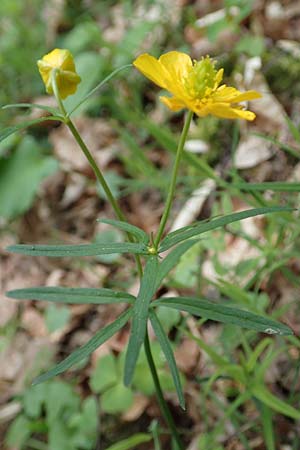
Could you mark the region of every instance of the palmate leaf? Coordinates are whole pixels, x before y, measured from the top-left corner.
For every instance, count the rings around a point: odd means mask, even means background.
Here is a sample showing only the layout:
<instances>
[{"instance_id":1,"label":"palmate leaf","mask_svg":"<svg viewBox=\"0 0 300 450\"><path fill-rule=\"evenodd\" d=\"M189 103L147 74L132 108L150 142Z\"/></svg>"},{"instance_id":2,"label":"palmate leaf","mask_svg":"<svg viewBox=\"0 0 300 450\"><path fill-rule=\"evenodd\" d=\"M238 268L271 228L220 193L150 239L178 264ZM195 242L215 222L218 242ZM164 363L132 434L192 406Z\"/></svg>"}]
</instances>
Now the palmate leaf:
<instances>
[{"instance_id":1,"label":"palmate leaf","mask_svg":"<svg viewBox=\"0 0 300 450\"><path fill-rule=\"evenodd\" d=\"M154 312L151 309L149 312L150 319L156 336L158 340L170 368L174 383L180 405L182 409L185 409L185 401L182 389L180 378L173 351L168 338L158 318Z\"/></svg>"},{"instance_id":2,"label":"palmate leaf","mask_svg":"<svg viewBox=\"0 0 300 450\"><path fill-rule=\"evenodd\" d=\"M30 245L22 244L9 246L7 249L9 252L23 254L31 256L64 257L87 256L95 256L105 254L124 253L143 254L147 254L147 248L144 244L138 243L102 243L98 244L91 244L69 245Z\"/></svg>"},{"instance_id":3,"label":"palmate leaf","mask_svg":"<svg viewBox=\"0 0 300 450\"><path fill-rule=\"evenodd\" d=\"M139 292L133 307L132 323L131 332L126 354L124 374L124 383L127 387L131 383L139 353L145 337L148 317L148 310L150 302L155 292L156 284L156 279L159 265L157 256L150 256L147 261L142 279Z\"/></svg>"},{"instance_id":4,"label":"palmate leaf","mask_svg":"<svg viewBox=\"0 0 300 450\"><path fill-rule=\"evenodd\" d=\"M147 245L149 241L149 236L141 229L135 226L125 222L116 220L108 219L97 219L97 222L109 224L136 237L138 241Z\"/></svg>"},{"instance_id":5,"label":"palmate leaf","mask_svg":"<svg viewBox=\"0 0 300 450\"><path fill-rule=\"evenodd\" d=\"M135 297L129 294L121 292L116 292L112 290L104 288L78 288L56 287L31 287L33 288L20 289L8 291L6 294L8 297L22 300L27 299L53 302L58 303L81 304L93 304L124 303L134 303Z\"/></svg>"},{"instance_id":6,"label":"palmate leaf","mask_svg":"<svg viewBox=\"0 0 300 450\"><path fill-rule=\"evenodd\" d=\"M72 353L65 359L51 369L45 373L39 376L33 381L33 385L35 385L46 381L64 372L74 365L78 363L83 359L90 355L94 351L116 333L126 324L130 317L132 313L132 307L120 315L116 320L97 332L86 344L81 347L77 349Z\"/></svg>"},{"instance_id":7,"label":"palmate leaf","mask_svg":"<svg viewBox=\"0 0 300 450\"><path fill-rule=\"evenodd\" d=\"M287 207L275 206L273 207L264 207L246 210L241 212L231 214L213 219L203 222L197 222L193 225L184 227L169 234L164 238L159 249L162 253L178 243L190 238L201 234L205 232L213 230L224 226L234 222L259 215L280 212L288 212L293 211L293 208Z\"/></svg>"},{"instance_id":8,"label":"palmate leaf","mask_svg":"<svg viewBox=\"0 0 300 450\"><path fill-rule=\"evenodd\" d=\"M5 128L0 131L0 142L16 132L24 129L33 125L46 121L50 120L55 121L63 121L62 117L57 115L55 116L49 116L36 119L19 123L13 126Z\"/></svg>"},{"instance_id":9,"label":"palmate leaf","mask_svg":"<svg viewBox=\"0 0 300 450\"><path fill-rule=\"evenodd\" d=\"M216 304L208 300L189 297L169 297L165 298L161 298L152 303L151 307L159 306L159 305L183 311L208 319L239 326L243 328L251 329L259 332L263 332L268 334L289 335L293 334L292 330L287 326L281 323L265 317L243 310L227 306L223 304Z\"/></svg>"}]
</instances>

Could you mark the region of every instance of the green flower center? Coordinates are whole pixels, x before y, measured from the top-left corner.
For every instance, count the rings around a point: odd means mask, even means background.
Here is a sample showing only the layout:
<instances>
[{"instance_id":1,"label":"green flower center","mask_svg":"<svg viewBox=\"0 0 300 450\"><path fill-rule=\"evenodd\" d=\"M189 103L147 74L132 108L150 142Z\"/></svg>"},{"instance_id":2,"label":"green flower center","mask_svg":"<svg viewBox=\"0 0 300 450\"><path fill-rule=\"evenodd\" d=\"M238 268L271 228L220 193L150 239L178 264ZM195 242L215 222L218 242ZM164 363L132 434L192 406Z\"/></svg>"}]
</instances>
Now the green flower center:
<instances>
[{"instance_id":1,"label":"green flower center","mask_svg":"<svg viewBox=\"0 0 300 450\"><path fill-rule=\"evenodd\" d=\"M207 56L200 61L195 61L194 64L185 80L184 79L185 88L189 95L195 98L203 98L205 95L208 88L212 89L214 87L216 78L217 71L214 66L216 64Z\"/></svg>"}]
</instances>

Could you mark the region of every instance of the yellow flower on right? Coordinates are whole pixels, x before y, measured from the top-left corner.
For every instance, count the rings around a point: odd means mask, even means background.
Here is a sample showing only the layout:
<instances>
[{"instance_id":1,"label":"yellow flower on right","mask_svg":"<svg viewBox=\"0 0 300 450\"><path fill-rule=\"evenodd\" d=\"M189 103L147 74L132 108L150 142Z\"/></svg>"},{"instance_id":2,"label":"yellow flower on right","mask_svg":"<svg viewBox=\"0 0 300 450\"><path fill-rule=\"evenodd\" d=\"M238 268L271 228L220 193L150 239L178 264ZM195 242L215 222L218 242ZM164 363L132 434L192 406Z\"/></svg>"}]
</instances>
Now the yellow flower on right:
<instances>
[{"instance_id":1,"label":"yellow flower on right","mask_svg":"<svg viewBox=\"0 0 300 450\"><path fill-rule=\"evenodd\" d=\"M161 96L160 99L167 107L173 111L177 111L181 109L186 108L192 111L200 117L206 116L210 114L221 118L236 119L244 119L250 121L254 120L256 116L253 112L244 109L238 102L257 99L262 95L254 90L242 92L233 87L229 87L224 84L220 85L223 77L224 69L216 70L215 63L211 58L207 56L198 61L192 61L189 55L181 52L172 51L163 55L158 59L148 54L141 54L132 64L144 75L157 85L174 95L171 97Z\"/></svg>"}]
</instances>

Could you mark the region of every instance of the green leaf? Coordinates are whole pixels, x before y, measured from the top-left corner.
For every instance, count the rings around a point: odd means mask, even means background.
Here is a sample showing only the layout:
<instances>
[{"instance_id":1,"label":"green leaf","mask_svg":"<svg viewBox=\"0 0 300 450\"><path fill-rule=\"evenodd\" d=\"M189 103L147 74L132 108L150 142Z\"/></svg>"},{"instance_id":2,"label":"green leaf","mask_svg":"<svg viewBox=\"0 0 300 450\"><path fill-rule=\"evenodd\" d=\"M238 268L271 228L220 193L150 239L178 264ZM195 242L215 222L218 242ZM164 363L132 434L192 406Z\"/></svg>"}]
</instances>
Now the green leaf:
<instances>
[{"instance_id":1,"label":"green leaf","mask_svg":"<svg viewBox=\"0 0 300 450\"><path fill-rule=\"evenodd\" d=\"M0 216L11 219L26 211L31 205L39 185L47 176L53 173L57 170L58 165L54 158L43 155L37 142L31 137L28 136L23 139L18 147L11 153L9 157L0 159Z\"/></svg>"},{"instance_id":2,"label":"green leaf","mask_svg":"<svg viewBox=\"0 0 300 450\"><path fill-rule=\"evenodd\" d=\"M199 239L192 239L184 242L179 245L168 254L163 260L160 265L159 270L158 277L157 275L156 289L158 289L164 279L168 274L179 262L183 254L189 250L192 246L199 242Z\"/></svg>"},{"instance_id":3,"label":"green leaf","mask_svg":"<svg viewBox=\"0 0 300 450\"><path fill-rule=\"evenodd\" d=\"M95 369L92 372L90 379L90 384L92 391L96 393L100 393L104 391L108 388L117 383L118 379L117 368L117 364L116 359L112 353L110 353L98 359Z\"/></svg>"},{"instance_id":4,"label":"green leaf","mask_svg":"<svg viewBox=\"0 0 300 450\"><path fill-rule=\"evenodd\" d=\"M11 448L22 448L30 436L32 432L30 427L31 423L25 415L19 415L12 423L5 437L7 445Z\"/></svg>"},{"instance_id":5,"label":"green leaf","mask_svg":"<svg viewBox=\"0 0 300 450\"><path fill-rule=\"evenodd\" d=\"M9 246L7 249L9 252L23 254L31 256L64 257L87 256L95 256L103 254L124 253L147 254L147 248L144 244L136 243L102 243L100 244L91 244L69 245L32 245L22 244Z\"/></svg>"},{"instance_id":6,"label":"green leaf","mask_svg":"<svg viewBox=\"0 0 300 450\"><path fill-rule=\"evenodd\" d=\"M289 327L281 323L247 311L227 306L223 304L216 304L208 300L189 297L168 297L156 300L151 306L155 307L161 305L180 310L185 311L200 317L225 323L233 324L245 328L250 329L269 334L288 335L292 335L293 333Z\"/></svg>"},{"instance_id":7,"label":"green leaf","mask_svg":"<svg viewBox=\"0 0 300 450\"><path fill-rule=\"evenodd\" d=\"M247 35L243 35L235 47L235 51L239 53L245 53L248 55L253 57L261 55L265 49L265 45L264 38L260 36Z\"/></svg>"},{"instance_id":8,"label":"green leaf","mask_svg":"<svg viewBox=\"0 0 300 450\"><path fill-rule=\"evenodd\" d=\"M107 448L106 450L134 450L134 447L140 444L151 441L152 440L152 436L148 434L143 433L139 433L134 435L127 439L120 441L117 443Z\"/></svg>"},{"instance_id":9,"label":"green leaf","mask_svg":"<svg viewBox=\"0 0 300 450\"><path fill-rule=\"evenodd\" d=\"M133 307L133 314L131 332L127 349L124 373L124 383L127 387L131 383L139 353L145 337L148 317L148 310L150 302L155 292L156 284L156 279L159 265L158 264L158 260L156 256L152 256L148 258L145 268L138 295Z\"/></svg>"},{"instance_id":10,"label":"green leaf","mask_svg":"<svg viewBox=\"0 0 300 450\"><path fill-rule=\"evenodd\" d=\"M104 392L101 397L101 406L104 412L111 414L115 414L127 411L131 407L133 403L133 392L121 382L120 382Z\"/></svg>"},{"instance_id":11,"label":"green leaf","mask_svg":"<svg viewBox=\"0 0 300 450\"><path fill-rule=\"evenodd\" d=\"M135 297L129 294L120 292L116 292L110 289L102 288L79 288L57 287L52 287L35 287L23 289L13 290L6 293L8 297L22 300L27 299L34 300L49 301L57 303L84 304L90 303L95 304L118 303L134 303Z\"/></svg>"},{"instance_id":12,"label":"green leaf","mask_svg":"<svg viewBox=\"0 0 300 450\"><path fill-rule=\"evenodd\" d=\"M263 191L270 190L276 192L300 192L300 183L294 182L274 182L252 183L248 183L244 182L246 183L233 183L231 186L240 190L247 191L247 192L252 191Z\"/></svg>"},{"instance_id":13,"label":"green leaf","mask_svg":"<svg viewBox=\"0 0 300 450\"><path fill-rule=\"evenodd\" d=\"M181 319L181 315L179 311L174 309L172 311L171 309L164 306L160 306L156 308L156 314L163 328L166 333L169 333L170 330L179 323Z\"/></svg>"},{"instance_id":14,"label":"green leaf","mask_svg":"<svg viewBox=\"0 0 300 450\"><path fill-rule=\"evenodd\" d=\"M97 219L98 222L103 223L109 224L136 237L138 241L147 245L149 241L149 236L141 229L135 226L125 222L116 220L106 219Z\"/></svg>"},{"instance_id":15,"label":"green leaf","mask_svg":"<svg viewBox=\"0 0 300 450\"><path fill-rule=\"evenodd\" d=\"M52 333L57 330L64 328L67 324L70 318L71 313L69 308L64 306L58 306L54 304L50 304L47 308L45 316L45 321L47 328L50 333Z\"/></svg>"},{"instance_id":16,"label":"green leaf","mask_svg":"<svg viewBox=\"0 0 300 450\"><path fill-rule=\"evenodd\" d=\"M184 227L171 233L164 238L161 244L160 252L164 252L176 244L187 239L229 224L238 221L251 217L264 214L280 212L290 212L294 209L289 207L273 206L275 207L264 207L247 210L240 212L227 215L218 218L214 218L210 220L203 222L197 222L193 225Z\"/></svg>"},{"instance_id":17,"label":"green leaf","mask_svg":"<svg viewBox=\"0 0 300 450\"><path fill-rule=\"evenodd\" d=\"M76 350L72 353L65 359L51 369L47 372L43 374L36 378L33 382L34 385L38 384L54 377L59 374L63 373L71 367L90 355L94 351L116 333L125 325L132 314L132 309L129 309L120 315L116 320L97 332L86 344Z\"/></svg>"},{"instance_id":18,"label":"green leaf","mask_svg":"<svg viewBox=\"0 0 300 450\"><path fill-rule=\"evenodd\" d=\"M0 142L7 138L9 136L17 132L18 131L22 130L36 124L46 121L50 120L55 121L63 121L62 117L57 115L58 116L49 116L36 119L19 123L16 125L2 129L0 132Z\"/></svg>"},{"instance_id":19,"label":"green leaf","mask_svg":"<svg viewBox=\"0 0 300 450\"><path fill-rule=\"evenodd\" d=\"M273 410L278 412L293 419L298 420L300 419L300 411L291 406L271 393L262 385L255 385L251 387L251 391L254 396L255 397L268 406Z\"/></svg>"},{"instance_id":20,"label":"green leaf","mask_svg":"<svg viewBox=\"0 0 300 450\"><path fill-rule=\"evenodd\" d=\"M168 338L164 331L162 326L155 313L150 310L150 320L157 338L164 353L170 369L173 379L177 394L180 405L182 409L185 409L185 401L183 393L179 374L174 355Z\"/></svg>"},{"instance_id":21,"label":"green leaf","mask_svg":"<svg viewBox=\"0 0 300 450\"><path fill-rule=\"evenodd\" d=\"M61 117L61 121L63 118L62 116L59 116L59 111L55 108L44 105L28 103L17 103L15 104L9 104L2 107L1 109L18 108L23 108L38 109L46 111L52 114L52 115ZM44 120L47 120L48 118L49 117L44 117Z\"/></svg>"}]
</instances>

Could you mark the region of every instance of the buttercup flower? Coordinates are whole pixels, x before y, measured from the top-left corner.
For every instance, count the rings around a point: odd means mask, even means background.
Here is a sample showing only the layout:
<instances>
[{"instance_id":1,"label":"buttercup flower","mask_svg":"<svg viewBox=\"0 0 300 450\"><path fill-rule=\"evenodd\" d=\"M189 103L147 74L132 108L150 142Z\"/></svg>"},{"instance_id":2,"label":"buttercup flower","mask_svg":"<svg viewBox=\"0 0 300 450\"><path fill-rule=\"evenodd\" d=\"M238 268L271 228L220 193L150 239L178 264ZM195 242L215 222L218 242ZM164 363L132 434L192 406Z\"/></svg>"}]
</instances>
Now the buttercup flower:
<instances>
[{"instance_id":1,"label":"buttercup flower","mask_svg":"<svg viewBox=\"0 0 300 450\"><path fill-rule=\"evenodd\" d=\"M223 77L224 69L216 70L214 61L207 56L199 61L192 61L187 54L175 51L163 55L158 59L148 54L141 54L132 64L143 74L157 85L174 95L171 97L161 96L160 99L167 107L173 111L177 111L183 108L187 108L201 117L211 114L218 117L232 119L244 119L251 121L255 119L255 114L250 111L244 110L242 105L238 102L260 98L261 94L253 90L251 91L241 92L233 87L229 87L224 84L220 85Z\"/></svg>"},{"instance_id":2,"label":"buttercup flower","mask_svg":"<svg viewBox=\"0 0 300 450\"><path fill-rule=\"evenodd\" d=\"M53 95L52 78L53 71L56 69L56 81L59 93L62 99L64 99L70 95L75 94L77 87L81 80L80 76L76 72L73 56L70 51L65 49L55 49L47 54L40 60L37 63L41 76L46 87L46 92Z\"/></svg>"}]
</instances>

